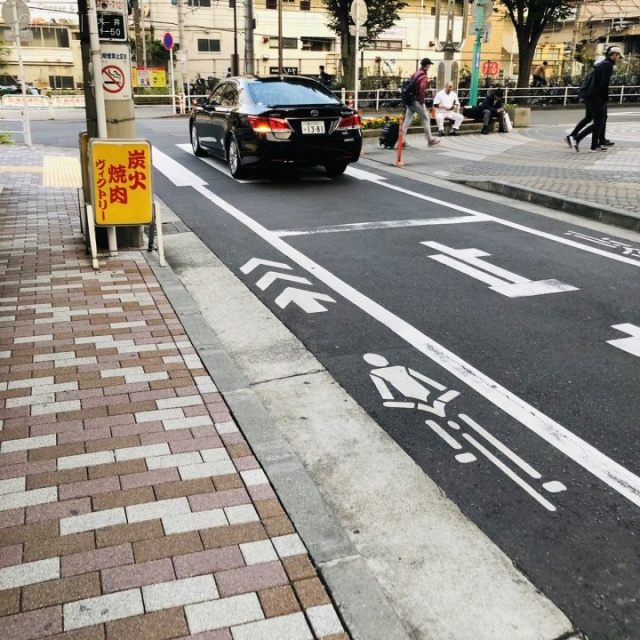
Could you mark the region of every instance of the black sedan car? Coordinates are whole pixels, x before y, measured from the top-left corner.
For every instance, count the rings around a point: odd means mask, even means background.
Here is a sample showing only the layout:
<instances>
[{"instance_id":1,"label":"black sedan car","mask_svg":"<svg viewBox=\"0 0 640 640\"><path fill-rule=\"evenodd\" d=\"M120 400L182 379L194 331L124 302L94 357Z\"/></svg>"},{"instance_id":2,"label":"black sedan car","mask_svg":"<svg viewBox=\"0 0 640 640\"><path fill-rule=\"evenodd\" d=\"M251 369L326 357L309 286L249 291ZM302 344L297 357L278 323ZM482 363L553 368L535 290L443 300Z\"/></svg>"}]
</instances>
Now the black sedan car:
<instances>
[{"instance_id":1,"label":"black sedan car","mask_svg":"<svg viewBox=\"0 0 640 640\"><path fill-rule=\"evenodd\" d=\"M361 119L357 112L340 101L337 97L315 80L301 76L267 77L248 76L228 78L220 82L207 98L202 98L192 112L189 122L191 142L195 156L215 155L227 160L233 178L242 178L251 170L292 166L322 166L329 176L338 176L344 172L348 164L359 160L362 144Z\"/></svg>"}]
</instances>

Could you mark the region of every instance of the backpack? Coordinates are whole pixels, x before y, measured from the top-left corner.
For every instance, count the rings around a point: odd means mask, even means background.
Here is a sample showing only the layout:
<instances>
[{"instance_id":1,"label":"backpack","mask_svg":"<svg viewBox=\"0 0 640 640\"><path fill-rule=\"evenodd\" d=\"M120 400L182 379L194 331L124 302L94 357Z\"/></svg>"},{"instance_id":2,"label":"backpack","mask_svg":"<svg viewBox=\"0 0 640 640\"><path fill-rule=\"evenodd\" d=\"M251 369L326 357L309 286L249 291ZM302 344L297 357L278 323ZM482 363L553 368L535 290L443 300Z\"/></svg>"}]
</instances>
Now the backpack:
<instances>
[{"instance_id":1,"label":"backpack","mask_svg":"<svg viewBox=\"0 0 640 640\"><path fill-rule=\"evenodd\" d=\"M578 88L578 99L582 100L590 94L594 84L594 70L592 70L581 82Z\"/></svg>"},{"instance_id":2,"label":"backpack","mask_svg":"<svg viewBox=\"0 0 640 640\"><path fill-rule=\"evenodd\" d=\"M412 106L417 98L417 83L418 79L422 77L425 73L420 75L414 76L404 81L401 87L400 95L402 103L406 106Z\"/></svg>"}]
</instances>

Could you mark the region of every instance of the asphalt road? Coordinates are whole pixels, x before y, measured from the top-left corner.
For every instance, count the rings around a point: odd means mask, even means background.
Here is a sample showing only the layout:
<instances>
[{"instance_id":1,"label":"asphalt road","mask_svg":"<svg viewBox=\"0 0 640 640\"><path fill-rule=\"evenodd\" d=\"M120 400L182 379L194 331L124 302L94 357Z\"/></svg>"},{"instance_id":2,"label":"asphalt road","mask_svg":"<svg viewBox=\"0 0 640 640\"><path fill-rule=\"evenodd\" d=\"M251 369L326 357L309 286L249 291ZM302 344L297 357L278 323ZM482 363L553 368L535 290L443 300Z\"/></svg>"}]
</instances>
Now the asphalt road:
<instances>
[{"instance_id":1,"label":"asphalt road","mask_svg":"<svg viewBox=\"0 0 640 640\"><path fill-rule=\"evenodd\" d=\"M577 234L589 229L474 196L392 175L364 161L333 182L318 173L303 171L275 180L232 181L221 162L194 158L187 145L186 120L140 120L137 133L154 143L155 192L246 286L296 335L332 376L444 491L513 561L590 639L636 639L640 618L638 606L640 474L637 385L640 369L640 291L637 287L640 249L628 257L581 240ZM37 123L33 140L51 144L70 139L70 122L52 132L51 123Z\"/></svg>"}]
</instances>

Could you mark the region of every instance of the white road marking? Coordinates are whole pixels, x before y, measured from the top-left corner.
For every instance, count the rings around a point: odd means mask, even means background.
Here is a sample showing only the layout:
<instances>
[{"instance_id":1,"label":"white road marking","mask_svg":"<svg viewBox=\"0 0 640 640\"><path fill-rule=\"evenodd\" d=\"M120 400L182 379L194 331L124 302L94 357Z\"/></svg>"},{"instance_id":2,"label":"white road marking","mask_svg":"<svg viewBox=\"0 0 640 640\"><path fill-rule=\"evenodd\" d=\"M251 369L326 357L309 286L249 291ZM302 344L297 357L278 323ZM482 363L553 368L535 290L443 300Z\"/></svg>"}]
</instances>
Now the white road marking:
<instances>
[{"instance_id":1,"label":"white road marking","mask_svg":"<svg viewBox=\"0 0 640 640\"><path fill-rule=\"evenodd\" d=\"M473 437L466 433L462 436L469 442L489 460L544 507L551 512L556 511L556 507L545 498L526 482L516 474L490 452Z\"/></svg>"},{"instance_id":2,"label":"white road marking","mask_svg":"<svg viewBox=\"0 0 640 640\"><path fill-rule=\"evenodd\" d=\"M431 420L427 420L426 424L451 447L456 450L462 449L462 445L459 443L444 430L438 424Z\"/></svg>"},{"instance_id":3,"label":"white road marking","mask_svg":"<svg viewBox=\"0 0 640 640\"><path fill-rule=\"evenodd\" d=\"M635 356L640 357L640 327L627 323L623 324L613 325L612 328L628 334L630 337L611 340L606 342L609 344L627 352Z\"/></svg>"},{"instance_id":4,"label":"white road marking","mask_svg":"<svg viewBox=\"0 0 640 640\"><path fill-rule=\"evenodd\" d=\"M443 218L398 220L356 223L319 227L309 230L290 230L274 231L274 233L280 237L284 237L333 233L340 233L354 231L360 231L410 227L460 224L485 221L489 218L482 215L472 216L448 217Z\"/></svg>"},{"instance_id":5,"label":"white road marking","mask_svg":"<svg viewBox=\"0 0 640 640\"><path fill-rule=\"evenodd\" d=\"M477 423L474 420L463 414L458 415L466 424L472 428L517 465L531 477L535 479L539 479L543 476L519 456Z\"/></svg>"},{"instance_id":6,"label":"white road marking","mask_svg":"<svg viewBox=\"0 0 640 640\"><path fill-rule=\"evenodd\" d=\"M374 301L367 297L291 246L252 218L199 184L199 179L195 175L193 188L205 198L243 224L250 230L345 299L385 326L413 347L537 435L634 504L640 507L640 478L567 429L520 398L444 347ZM640 262L605 252L512 223L505 223L509 226L586 251L639 267ZM444 205L476 215L474 211L439 201Z\"/></svg>"},{"instance_id":7,"label":"white road marking","mask_svg":"<svg viewBox=\"0 0 640 640\"><path fill-rule=\"evenodd\" d=\"M242 273L247 274L259 266L266 266L283 269L291 270L293 268L285 263L277 262L275 261L263 260L256 258L252 258L243 265L240 269Z\"/></svg>"},{"instance_id":8,"label":"white road marking","mask_svg":"<svg viewBox=\"0 0 640 640\"><path fill-rule=\"evenodd\" d=\"M277 280L284 280L301 284L311 285L312 283L307 279L303 277L271 271L269 271L261 277L257 284L258 288L264 291L274 282Z\"/></svg>"},{"instance_id":9,"label":"white road marking","mask_svg":"<svg viewBox=\"0 0 640 640\"><path fill-rule=\"evenodd\" d=\"M475 248L462 249L453 249L437 242L426 241L420 243L449 255L438 254L429 256L429 258L490 285L490 289L510 298L524 297L571 291L578 291L576 287L562 283L554 279L536 281L532 281L479 259L491 255Z\"/></svg>"},{"instance_id":10,"label":"white road marking","mask_svg":"<svg viewBox=\"0 0 640 640\"><path fill-rule=\"evenodd\" d=\"M361 180L372 182L379 186L422 200L430 202L442 207L474 216L482 216L483 220L492 222L558 243L614 260L635 266L640 268L640 260L614 254L561 237L541 231L468 208L441 200L394 185L387 183L386 178L361 170L347 167L346 174Z\"/></svg>"},{"instance_id":11,"label":"white road marking","mask_svg":"<svg viewBox=\"0 0 640 640\"><path fill-rule=\"evenodd\" d=\"M292 302L297 305L303 310L308 313L315 313L326 312L327 308L320 304L317 300L321 300L328 302L335 303L336 301L328 295L313 291L297 289L292 287L288 287L276 298L275 302L279 307L284 309Z\"/></svg>"}]
</instances>

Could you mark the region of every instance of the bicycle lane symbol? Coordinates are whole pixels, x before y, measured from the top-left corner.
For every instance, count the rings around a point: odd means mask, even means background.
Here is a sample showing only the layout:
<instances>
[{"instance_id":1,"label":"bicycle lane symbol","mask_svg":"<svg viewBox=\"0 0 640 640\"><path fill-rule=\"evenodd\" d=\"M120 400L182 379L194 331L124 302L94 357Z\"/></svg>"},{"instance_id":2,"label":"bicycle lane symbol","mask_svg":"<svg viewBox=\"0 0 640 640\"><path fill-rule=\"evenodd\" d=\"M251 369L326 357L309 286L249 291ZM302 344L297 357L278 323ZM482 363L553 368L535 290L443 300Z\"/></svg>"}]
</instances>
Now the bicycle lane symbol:
<instances>
[{"instance_id":1,"label":"bicycle lane symbol","mask_svg":"<svg viewBox=\"0 0 640 640\"><path fill-rule=\"evenodd\" d=\"M121 92L124 88L125 84L125 77L123 69L115 65L108 65L102 68L102 78L104 90L113 94Z\"/></svg>"}]
</instances>

